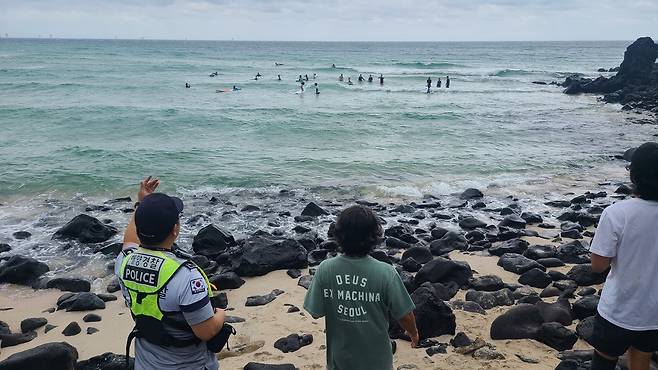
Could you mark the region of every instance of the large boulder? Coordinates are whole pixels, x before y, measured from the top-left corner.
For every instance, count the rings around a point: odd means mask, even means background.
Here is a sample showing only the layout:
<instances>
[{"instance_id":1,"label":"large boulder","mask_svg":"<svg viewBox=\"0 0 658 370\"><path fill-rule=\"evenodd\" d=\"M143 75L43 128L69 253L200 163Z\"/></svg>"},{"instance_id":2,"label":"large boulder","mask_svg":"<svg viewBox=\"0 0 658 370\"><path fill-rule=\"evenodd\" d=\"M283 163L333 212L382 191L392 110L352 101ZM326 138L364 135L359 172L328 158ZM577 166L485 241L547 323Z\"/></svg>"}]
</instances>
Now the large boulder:
<instances>
[{"instance_id":1,"label":"large boulder","mask_svg":"<svg viewBox=\"0 0 658 370\"><path fill-rule=\"evenodd\" d=\"M484 196L482 192L480 190L473 188L469 188L465 190L465 191L461 193L460 198L466 200L482 198Z\"/></svg>"},{"instance_id":2,"label":"large boulder","mask_svg":"<svg viewBox=\"0 0 658 370\"><path fill-rule=\"evenodd\" d=\"M386 229L383 234L388 237L393 237L410 244L414 244L418 242L418 239L413 235L414 231L412 227L405 224L396 225Z\"/></svg>"},{"instance_id":3,"label":"large boulder","mask_svg":"<svg viewBox=\"0 0 658 370\"><path fill-rule=\"evenodd\" d=\"M512 293L509 289L505 288L500 290L491 292L470 290L466 293L465 300L468 301L478 303L482 308L486 309L490 309L494 307L501 306L509 306L514 304L514 299Z\"/></svg>"},{"instance_id":4,"label":"large boulder","mask_svg":"<svg viewBox=\"0 0 658 370\"><path fill-rule=\"evenodd\" d=\"M577 334L571 330L556 322L549 322L541 325L538 335L537 340L559 351L562 351L572 349L578 338Z\"/></svg>"},{"instance_id":5,"label":"large boulder","mask_svg":"<svg viewBox=\"0 0 658 370\"><path fill-rule=\"evenodd\" d=\"M284 353L294 352L300 349L301 347L309 345L313 342L313 336L310 334L298 335L300 334L291 334L286 337L281 338L274 342L274 348L278 349Z\"/></svg>"},{"instance_id":6,"label":"large boulder","mask_svg":"<svg viewBox=\"0 0 658 370\"><path fill-rule=\"evenodd\" d=\"M126 357L123 355L108 352L106 353L92 357L87 360L78 362L75 369L78 370L130 370L134 369L134 358L129 358L128 369L126 369Z\"/></svg>"},{"instance_id":7,"label":"large boulder","mask_svg":"<svg viewBox=\"0 0 658 370\"><path fill-rule=\"evenodd\" d=\"M77 350L69 344L64 342L55 342L43 344L27 350L14 354L10 356L0 363L0 370L74 370L78 356Z\"/></svg>"},{"instance_id":8,"label":"large boulder","mask_svg":"<svg viewBox=\"0 0 658 370\"><path fill-rule=\"evenodd\" d=\"M489 248L489 253L496 256L501 256L507 253L511 253L522 254L527 250L529 243L522 239L514 238L495 245Z\"/></svg>"},{"instance_id":9,"label":"large boulder","mask_svg":"<svg viewBox=\"0 0 658 370\"><path fill-rule=\"evenodd\" d=\"M466 238L461 234L453 231L449 231L441 238L437 240L432 241L429 248L433 255L441 256L449 253L455 250L466 250L468 246L468 242Z\"/></svg>"},{"instance_id":10,"label":"large boulder","mask_svg":"<svg viewBox=\"0 0 658 370\"><path fill-rule=\"evenodd\" d=\"M315 203L311 202L306 205L306 206L301 213L302 216L317 217L327 215L329 215L329 212L319 206Z\"/></svg>"},{"instance_id":11,"label":"large boulder","mask_svg":"<svg viewBox=\"0 0 658 370\"><path fill-rule=\"evenodd\" d=\"M436 295L436 291L429 284L425 284L413 292L411 297L415 305L414 312L419 333L420 340L448 334L454 335L456 327L456 318L451 309L441 298ZM396 322L392 331L397 333L395 337L400 338L404 332Z\"/></svg>"},{"instance_id":12,"label":"large boulder","mask_svg":"<svg viewBox=\"0 0 658 370\"><path fill-rule=\"evenodd\" d=\"M0 283L7 283L28 285L50 270L47 265L32 258L19 255L14 255L7 261L0 266Z\"/></svg>"},{"instance_id":13,"label":"large boulder","mask_svg":"<svg viewBox=\"0 0 658 370\"><path fill-rule=\"evenodd\" d=\"M654 42L650 37L641 37L627 47L624 55L624 59L615 78L615 79L634 80L641 82L647 82L653 70L658 51Z\"/></svg>"},{"instance_id":14,"label":"large boulder","mask_svg":"<svg viewBox=\"0 0 658 370\"><path fill-rule=\"evenodd\" d=\"M551 245L530 245L523 254L524 256L534 260L537 260L549 258L553 258L557 254L557 250L555 246Z\"/></svg>"},{"instance_id":15,"label":"large boulder","mask_svg":"<svg viewBox=\"0 0 658 370\"><path fill-rule=\"evenodd\" d=\"M552 303L548 303L543 301L539 301L534 305L538 308L541 315L545 322L557 322L563 325L567 326L571 325L573 321L573 317L571 309L571 305L568 299L564 298L559 298L556 302Z\"/></svg>"},{"instance_id":16,"label":"large boulder","mask_svg":"<svg viewBox=\"0 0 658 370\"><path fill-rule=\"evenodd\" d=\"M216 286L218 290L231 289L237 289L241 287L245 282L245 281L238 276L235 272L230 271L210 276L209 280L212 284Z\"/></svg>"},{"instance_id":17,"label":"large boulder","mask_svg":"<svg viewBox=\"0 0 658 370\"><path fill-rule=\"evenodd\" d=\"M58 239L75 239L82 243L98 243L106 241L117 233L117 229L111 226L106 225L96 218L83 214L81 214L75 217L55 233L53 238Z\"/></svg>"},{"instance_id":18,"label":"large boulder","mask_svg":"<svg viewBox=\"0 0 658 370\"><path fill-rule=\"evenodd\" d=\"M574 240L574 241L561 245L557 248L556 257L566 263L580 264L584 263L588 263L590 259L588 249L584 246L580 240Z\"/></svg>"},{"instance_id":19,"label":"large boulder","mask_svg":"<svg viewBox=\"0 0 658 370\"><path fill-rule=\"evenodd\" d=\"M499 226L504 227L508 227L516 229L523 229L525 228L527 223L524 219L517 215L512 214L505 217L499 224Z\"/></svg>"},{"instance_id":20,"label":"large boulder","mask_svg":"<svg viewBox=\"0 0 658 370\"><path fill-rule=\"evenodd\" d=\"M527 285L537 288L545 288L552 283L553 279L545 272L539 268L534 268L525 272L519 277L518 281L520 284Z\"/></svg>"},{"instance_id":21,"label":"large boulder","mask_svg":"<svg viewBox=\"0 0 658 370\"><path fill-rule=\"evenodd\" d=\"M415 246L406 250L402 255L401 260L405 260L409 258L413 258L417 263L424 264L432 260L433 256L431 252L428 248L419 246Z\"/></svg>"},{"instance_id":22,"label":"large boulder","mask_svg":"<svg viewBox=\"0 0 658 370\"><path fill-rule=\"evenodd\" d=\"M45 287L50 289L51 288L58 289L62 291L77 292L89 292L91 288L91 284L88 280L81 278L71 278L61 277L52 279L46 282Z\"/></svg>"},{"instance_id":23,"label":"large boulder","mask_svg":"<svg viewBox=\"0 0 658 370\"><path fill-rule=\"evenodd\" d=\"M195 253L209 257L217 256L229 248L236 245L236 242L233 236L227 231L221 229L211 224L210 224L200 230L194 238L193 241L192 247Z\"/></svg>"},{"instance_id":24,"label":"large boulder","mask_svg":"<svg viewBox=\"0 0 658 370\"><path fill-rule=\"evenodd\" d=\"M511 253L504 253L500 258L498 262L498 266L500 266L507 271L515 273L520 275L534 268L537 268L541 270L545 270L545 268L537 262L519 254Z\"/></svg>"},{"instance_id":25,"label":"large boulder","mask_svg":"<svg viewBox=\"0 0 658 370\"><path fill-rule=\"evenodd\" d=\"M273 239L259 236L255 236L245 241L241 251L233 260L234 272L241 276L261 276L276 270L283 270L299 268L304 268L308 265L307 258L308 252L299 242L293 239Z\"/></svg>"},{"instance_id":26,"label":"large boulder","mask_svg":"<svg viewBox=\"0 0 658 370\"><path fill-rule=\"evenodd\" d=\"M477 291L485 291L489 292L496 291L503 289L505 285L501 278L495 275L484 275L470 280L469 284L471 288Z\"/></svg>"},{"instance_id":27,"label":"large boulder","mask_svg":"<svg viewBox=\"0 0 658 370\"><path fill-rule=\"evenodd\" d=\"M470 216L466 217L465 217L459 221L459 225L462 229L469 230L486 227L486 222L484 222L474 217Z\"/></svg>"},{"instance_id":28,"label":"large boulder","mask_svg":"<svg viewBox=\"0 0 658 370\"><path fill-rule=\"evenodd\" d=\"M418 287L425 282L448 284L447 283L453 282L459 286L462 286L466 284L472 276L472 271L468 263L459 261L453 261L445 258L439 257L427 263L426 263L414 277L414 285Z\"/></svg>"},{"instance_id":29,"label":"large boulder","mask_svg":"<svg viewBox=\"0 0 658 370\"><path fill-rule=\"evenodd\" d=\"M605 280L607 276L608 271L601 273L596 273L592 271L591 264L587 263L573 266L571 270L567 273L567 277L572 280L576 282L580 286L589 286L593 285L602 284Z\"/></svg>"},{"instance_id":30,"label":"large boulder","mask_svg":"<svg viewBox=\"0 0 658 370\"><path fill-rule=\"evenodd\" d=\"M527 304L518 304L496 318L492 323L490 330L490 337L495 340L506 339L534 339L538 337L542 325L544 321L539 310L535 305Z\"/></svg>"},{"instance_id":31,"label":"large boulder","mask_svg":"<svg viewBox=\"0 0 658 370\"><path fill-rule=\"evenodd\" d=\"M105 308L105 301L95 294L88 292L81 292L79 293L68 293L61 296L57 302L57 310L76 311L85 311Z\"/></svg>"},{"instance_id":32,"label":"large boulder","mask_svg":"<svg viewBox=\"0 0 658 370\"><path fill-rule=\"evenodd\" d=\"M576 300L573 304L573 310L575 317L581 320L593 316L597 314L597 309L600 297L596 295L589 295Z\"/></svg>"}]
</instances>

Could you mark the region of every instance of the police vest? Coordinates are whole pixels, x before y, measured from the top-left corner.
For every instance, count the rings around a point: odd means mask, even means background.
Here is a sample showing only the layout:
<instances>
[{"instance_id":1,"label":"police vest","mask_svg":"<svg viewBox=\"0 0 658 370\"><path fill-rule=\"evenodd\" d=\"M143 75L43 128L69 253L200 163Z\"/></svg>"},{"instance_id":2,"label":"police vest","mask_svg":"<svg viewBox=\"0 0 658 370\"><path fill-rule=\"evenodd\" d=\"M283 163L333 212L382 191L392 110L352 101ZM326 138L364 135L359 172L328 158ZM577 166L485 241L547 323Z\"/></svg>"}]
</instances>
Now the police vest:
<instances>
[{"instance_id":1,"label":"police vest","mask_svg":"<svg viewBox=\"0 0 658 370\"><path fill-rule=\"evenodd\" d=\"M202 275L207 285L208 295L212 297L211 285L203 270L190 261L180 262L170 257L162 250L148 249L141 247L133 251L123 251L127 254L124 258L120 267L120 279L130 295L130 310L135 323L135 337L143 338L151 343L167 347L171 346L180 347L199 344L200 340L194 336L191 340L183 340L175 338L165 330L164 324L179 330L187 331L193 335L192 329L187 323L172 319L171 316L180 312L168 312L162 311L159 305L159 295L180 268L184 267L198 270Z\"/></svg>"}]
</instances>

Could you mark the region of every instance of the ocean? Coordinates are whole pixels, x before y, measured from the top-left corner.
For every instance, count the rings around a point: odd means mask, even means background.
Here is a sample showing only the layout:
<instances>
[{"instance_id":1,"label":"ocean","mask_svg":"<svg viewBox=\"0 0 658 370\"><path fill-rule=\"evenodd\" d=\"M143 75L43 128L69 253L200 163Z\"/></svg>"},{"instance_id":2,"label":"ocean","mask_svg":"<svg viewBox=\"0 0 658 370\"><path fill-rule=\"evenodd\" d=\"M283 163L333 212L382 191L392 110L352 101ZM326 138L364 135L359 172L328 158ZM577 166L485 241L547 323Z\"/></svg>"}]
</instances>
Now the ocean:
<instances>
[{"instance_id":1,"label":"ocean","mask_svg":"<svg viewBox=\"0 0 658 370\"><path fill-rule=\"evenodd\" d=\"M210 213L207 219L223 222L239 234L263 227L263 220L239 216L224 222L222 213L195 202L220 193L235 207L254 203L269 204L264 209L296 208L309 199L418 199L428 195L442 197L472 186L501 196L523 193L528 202L541 205L547 194L561 194L576 182L587 188L606 181L625 179L624 165L610 157L650 139L658 132L655 126L632 124L635 113L622 112L620 106L606 104L589 95L565 96L561 87L531 83L558 81L575 72L596 78L598 69L619 66L628 42L365 43L319 42L238 42L119 40L0 39L0 239L27 253L39 245L38 255L51 260L62 257L61 246L49 239L55 229L91 204L133 193L141 177L149 174L162 178L162 189L190 200L189 214ZM127 221L120 209L94 215L121 226ZM11 232L26 229L34 235L28 240L14 241ZM442 78L442 86L426 93L426 78ZM299 94L298 75L309 75L306 92ZM291 190L298 196L282 202L279 190ZM201 225L191 224L186 228L189 239ZM373 83L357 81L359 74L376 78ZM339 74L352 78L353 85L338 81ZM242 90L217 93L236 85ZM376 81L380 73L386 78L383 86ZM445 89L445 76L450 76L451 86ZM320 95L312 88L317 82ZM74 264L62 263L66 270Z\"/></svg>"}]
</instances>

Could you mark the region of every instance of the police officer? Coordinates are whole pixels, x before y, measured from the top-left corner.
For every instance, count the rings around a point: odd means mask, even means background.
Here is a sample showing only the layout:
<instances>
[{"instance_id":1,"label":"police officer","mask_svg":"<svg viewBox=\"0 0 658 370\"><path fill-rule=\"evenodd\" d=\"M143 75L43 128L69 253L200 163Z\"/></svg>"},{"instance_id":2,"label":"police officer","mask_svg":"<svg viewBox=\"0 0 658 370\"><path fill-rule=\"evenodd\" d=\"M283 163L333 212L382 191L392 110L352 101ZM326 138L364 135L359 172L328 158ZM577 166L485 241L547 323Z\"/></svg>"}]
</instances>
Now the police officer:
<instances>
[{"instance_id":1,"label":"police officer","mask_svg":"<svg viewBox=\"0 0 658 370\"><path fill-rule=\"evenodd\" d=\"M223 310L213 309L210 301L212 291L205 275L194 263L178 257L172 253L172 247L179 234L179 216L184 206L180 199L155 192L160 180L149 177L141 182L134 215L126 229L123 250L116 258L115 271L121 284L123 294L135 322L135 370L217 370L219 365L214 353L207 349L206 343L218 334L224 324L225 314Z\"/></svg>"}]
</instances>

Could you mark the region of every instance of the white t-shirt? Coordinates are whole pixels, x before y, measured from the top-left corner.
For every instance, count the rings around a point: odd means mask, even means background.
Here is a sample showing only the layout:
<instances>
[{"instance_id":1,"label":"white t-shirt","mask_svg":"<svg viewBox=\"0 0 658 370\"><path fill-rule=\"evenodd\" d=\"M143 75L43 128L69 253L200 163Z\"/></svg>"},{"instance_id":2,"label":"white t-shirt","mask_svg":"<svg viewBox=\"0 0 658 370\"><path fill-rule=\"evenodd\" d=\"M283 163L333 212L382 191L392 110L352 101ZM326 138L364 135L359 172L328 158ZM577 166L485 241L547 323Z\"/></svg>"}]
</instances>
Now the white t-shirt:
<instances>
[{"instance_id":1,"label":"white t-shirt","mask_svg":"<svg viewBox=\"0 0 658 370\"><path fill-rule=\"evenodd\" d=\"M593 254L612 258L610 272L605 283L597 311L603 318L620 327L635 331L658 330L658 202L635 198L622 201L608 207L603 213L590 249Z\"/></svg>"}]
</instances>

